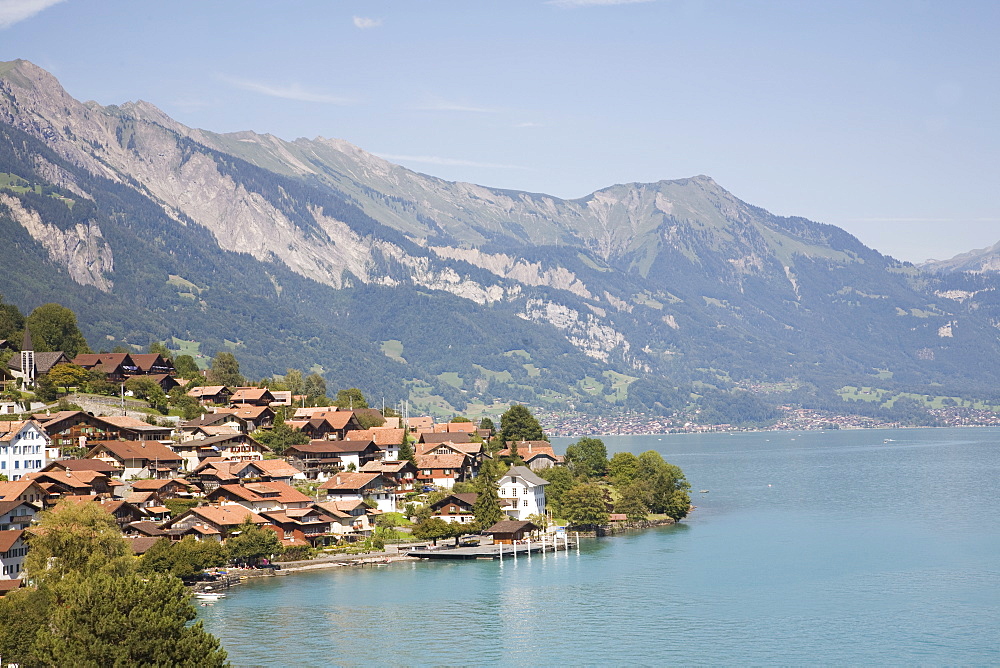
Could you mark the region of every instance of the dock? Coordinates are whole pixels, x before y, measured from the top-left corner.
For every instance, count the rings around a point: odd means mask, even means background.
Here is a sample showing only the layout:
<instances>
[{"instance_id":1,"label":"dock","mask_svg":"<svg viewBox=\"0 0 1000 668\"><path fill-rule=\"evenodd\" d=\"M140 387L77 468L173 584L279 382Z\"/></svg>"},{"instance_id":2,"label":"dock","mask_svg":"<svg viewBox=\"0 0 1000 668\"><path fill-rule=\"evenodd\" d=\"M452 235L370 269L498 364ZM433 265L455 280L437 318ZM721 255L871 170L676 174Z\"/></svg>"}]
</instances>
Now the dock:
<instances>
[{"instance_id":1,"label":"dock","mask_svg":"<svg viewBox=\"0 0 1000 668\"><path fill-rule=\"evenodd\" d=\"M406 552L407 556L415 557L423 559L448 559L455 560L494 559L499 560L529 555L561 551L566 551L575 547L577 543L567 539L562 540L532 541L524 541L514 545L508 544L494 544L471 546L438 546L434 548L412 549Z\"/></svg>"}]
</instances>

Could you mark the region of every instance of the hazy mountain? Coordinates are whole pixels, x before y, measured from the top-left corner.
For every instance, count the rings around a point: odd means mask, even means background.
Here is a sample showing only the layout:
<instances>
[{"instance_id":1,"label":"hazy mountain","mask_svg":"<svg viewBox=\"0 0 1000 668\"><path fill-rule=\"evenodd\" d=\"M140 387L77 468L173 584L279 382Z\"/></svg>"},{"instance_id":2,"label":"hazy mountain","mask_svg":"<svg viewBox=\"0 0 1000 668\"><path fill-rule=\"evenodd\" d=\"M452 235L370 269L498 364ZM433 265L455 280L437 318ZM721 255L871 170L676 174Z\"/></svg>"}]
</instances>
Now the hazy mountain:
<instances>
[{"instance_id":1,"label":"hazy mountain","mask_svg":"<svg viewBox=\"0 0 1000 668\"><path fill-rule=\"evenodd\" d=\"M923 269L938 272L1000 272L1000 241L989 248L974 250L960 254L948 260L931 260L919 265Z\"/></svg>"},{"instance_id":2,"label":"hazy mountain","mask_svg":"<svg viewBox=\"0 0 1000 668\"><path fill-rule=\"evenodd\" d=\"M841 229L797 218L781 218L741 201L706 176L648 184L616 185L575 200L446 181L401 168L338 139L288 140L252 133L219 134L185 127L146 102L108 106L74 101L51 75L24 60L0 65L0 218L8 244L0 252L5 265L22 267L1 291L25 309L55 299L77 309L92 345L145 344L169 337L202 342L205 353L232 346L253 375L284 371L284 366L321 366L334 387L356 384L391 398L436 394L460 409L466 402L496 398L602 407L630 393L632 405L669 404L677 391L757 383L826 389L849 381L994 385L998 372L980 358L1000 351L989 309L979 308L988 286L970 292L871 250Z\"/></svg>"}]
</instances>

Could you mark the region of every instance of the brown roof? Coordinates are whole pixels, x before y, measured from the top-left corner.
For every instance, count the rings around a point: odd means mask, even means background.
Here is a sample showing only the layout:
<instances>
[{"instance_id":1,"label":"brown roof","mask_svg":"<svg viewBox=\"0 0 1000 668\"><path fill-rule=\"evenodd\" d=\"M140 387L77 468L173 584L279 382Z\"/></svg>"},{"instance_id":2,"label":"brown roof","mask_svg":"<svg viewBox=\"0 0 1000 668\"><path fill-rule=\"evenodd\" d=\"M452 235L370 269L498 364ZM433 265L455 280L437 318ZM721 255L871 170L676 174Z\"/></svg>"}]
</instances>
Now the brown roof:
<instances>
[{"instance_id":1,"label":"brown roof","mask_svg":"<svg viewBox=\"0 0 1000 668\"><path fill-rule=\"evenodd\" d=\"M310 498L289 485L279 482L254 482L254 483L222 485L205 498L215 498L227 494L251 502L271 500L281 503L292 503L311 502Z\"/></svg>"},{"instance_id":2,"label":"brown roof","mask_svg":"<svg viewBox=\"0 0 1000 668\"><path fill-rule=\"evenodd\" d=\"M5 552L10 549L23 534L24 530L5 530L0 532L0 552Z\"/></svg>"},{"instance_id":3,"label":"brown roof","mask_svg":"<svg viewBox=\"0 0 1000 668\"><path fill-rule=\"evenodd\" d=\"M450 433L446 432L437 433L433 432L425 432L420 434L419 441L425 443L441 443L445 442L458 443L466 443L471 442L471 436L469 433L461 432Z\"/></svg>"},{"instance_id":4,"label":"brown roof","mask_svg":"<svg viewBox=\"0 0 1000 668\"><path fill-rule=\"evenodd\" d=\"M395 445L400 445L403 441L406 431L407 430L400 428L377 427L369 430L375 443L380 446Z\"/></svg>"},{"instance_id":5,"label":"brown roof","mask_svg":"<svg viewBox=\"0 0 1000 668\"><path fill-rule=\"evenodd\" d=\"M273 396L267 388L238 388L233 394L230 400L233 404L261 401L267 396L269 401L273 400Z\"/></svg>"},{"instance_id":6,"label":"brown roof","mask_svg":"<svg viewBox=\"0 0 1000 668\"><path fill-rule=\"evenodd\" d=\"M454 422L450 423L447 423L447 431L451 433L461 432L468 433L475 433L477 429L476 424L472 422Z\"/></svg>"},{"instance_id":7,"label":"brown roof","mask_svg":"<svg viewBox=\"0 0 1000 668\"><path fill-rule=\"evenodd\" d=\"M155 441L100 441L87 453L86 457L91 458L103 449L117 458L122 460L135 459L155 460L165 462L180 462L184 459L167 446Z\"/></svg>"},{"instance_id":8,"label":"brown roof","mask_svg":"<svg viewBox=\"0 0 1000 668\"><path fill-rule=\"evenodd\" d=\"M126 538L134 555L142 555L152 547L157 541L163 539L155 536L133 536Z\"/></svg>"},{"instance_id":9,"label":"brown roof","mask_svg":"<svg viewBox=\"0 0 1000 668\"><path fill-rule=\"evenodd\" d=\"M37 481L29 478L22 478L21 480L15 481L0 481L0 501L13 501L26 492L33 485L40 486ZM44 494L44 490L40 491Z\"/></svg>"},{"instance_id":10,"label":"brown roof","mask_svg":"<svg viewBox=\"0 0 1000 668\"><path fill-rule=\"evenodd\" d=\"M239 526L249 515L253 524L267 524L267 520L237 504L231 504L222 506L206 505L190 509L190 513L194 514L216 525L226 527Z\"/></svg>"},{"instance_id":11,"label":"brown roof","mask_svg":"<svg viewBox=\"0 0 1000 668\"><path fill-rule=\"evenodd\" d=\"M125 526L126 530L134 531L148 536L155 537L165 535L167 534L154 522L146 520L139 521L130 523Z\"/></svg>"},{"instance_id":12,"label":"brown roof","mask_svg":"<svg viewBox=\"0 0 1000 668\"><path fill-rule=\"evenodd\" d=\"M197 398L210 397L215 396L229 389L225 386L200 386L191 389L187 393L187 395Z\"/></svg>"},{"instance_id":13,"label":"brown roof","mask_svg":"<svg viewBox=\"0 0 1000 668\"><path fill-rule=\"evenodd\" d=\"M274 412L272 408L266 405L262 406L257 406L245 404L240 404L238 407L221 408L215 412L223 414L230 414L243 419L253 420L257 419L266 412Z\"/></svg>"},{"instance_id":14,"label":"brown roof","mask_svg":"<svg viewBox=\"0 0 1000 668\"><path fill-rule=\"evenodd\" d=\"M0 595L4 594L20 587L22 583L22 579L11 579L9 580L0 580Z\"/></svg>"},{"instance_id":15,"label":"brown roof","mask_svg":"<svg viewBox=\"0 0 1000 668\"><path fill-rule=\"evenodd\" d=\"M107 474L115 474L120 471L120 467L106 461L94 459L66 459L53 461L41 470L46 471L59 470L82 471L87 470L100 472Z\"/></svg>"},{"instance_id":16,"label":"brown roof","mask_svg":"<svg viewBox=\"0 0 1000 668\"><path fill-rule=\"evenodd\" d=\"M492 534L512 534L524 530L528 531L537 530L539 527L528 521L510 520L502 520L487 529L485 533Z\"/></svg>"},{"instance_id":17,"label":"brown roof","mask_svg":"<svg viewBox=\"0 0 1000 668\"><path fill-rule=\"evenodd\" d=\"M28 420L6 421L0 421L0 441L8 441L16 437L18 432L27 425L32 424L44 435L48 438L42 426L37 420L30 419Z\"/></svg>"},{"instance_id":18,"label":"brown roof","mask_svg":"<svg viewBox=\"0 0 1000 668\"><path fill-rule=\"evenodd\" d=\"M457 454L439 455L415 455L416 465L418 469L460 469L464 464L466 460L466 455Z\"/></svg>"},{"instance_id":19,"label":"brown roof","mask_svg":"<svg viewBox=\"0 0 1000 668\"><path fill-rule=\"evenodd\" d=\"M293 477L301 472L296 468L283 459L278 459L268 460L255 460L247 463L257 468L270 477Z\"/></svg>"},{"instance_id":20,"label":"brown roof","mask_svg":"<svg viewBox=\"0 0 1000 668\"><path fill-rule=\"evenodd\" d=\"M359 490L382 476L378 473L358 472L343 472L335 475L321 485L319 489L330 490Z\"/></svg>"}]
</instances>

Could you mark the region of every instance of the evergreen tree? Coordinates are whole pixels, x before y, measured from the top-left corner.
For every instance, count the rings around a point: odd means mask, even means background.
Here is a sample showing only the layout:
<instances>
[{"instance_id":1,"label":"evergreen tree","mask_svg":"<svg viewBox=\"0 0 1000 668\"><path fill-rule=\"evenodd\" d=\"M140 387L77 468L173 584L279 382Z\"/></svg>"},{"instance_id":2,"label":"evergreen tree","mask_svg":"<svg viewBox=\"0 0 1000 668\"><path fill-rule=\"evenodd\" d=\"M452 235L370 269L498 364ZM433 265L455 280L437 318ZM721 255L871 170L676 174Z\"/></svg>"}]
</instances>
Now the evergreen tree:
<instances>
[{"instance_id":1,"label":"evergreen tree","mask_svg":"<svg viewBox=\"0 0 1000 668\"><path fill-rule=\"evenodd\" d=\"M154 341L149 344L148 353L153 354L158 354L166 359L171 357L171 352L165 343L158 341Z\"/></svg>"},{"instance_id":2,"label":"evergreen tree","mask_svg":"<svg viewBox=\"0 0 1000 668\"><path fill-rule=\"evenodd\" d=\"M188 379L200 376L200 370L192 356L187 354L177 356L174 361L174 365L178 376L185 379Z\"/></svg>"},{"instance_id":3,"label":"evergreen tree","mask_svg":"<svg viewBox=\"0 0 1000 668\"><path fill-rule=\"evenodd\" d=\"M478 496L473 506L473 511L476 523L480 530L485 530L501 520L505 519L505 515L500 505L497 482L500 476L496 474L495 467L484 464L481 468L476 480L478 491Z\"/></svg>"},{"instance_id":4,"label":"evergreen tree","mask_svg":"<svg viewBox=\"0 0 1000 668\"><path fill-rule=\"evenodd\" d=\"M25 318L18 308L14 305L5 303L1 294L0 296L0 339L6 340L10 341L16 345L20 345L21 341L21 337L25 324Z\"/></svg>"}]
</instances>

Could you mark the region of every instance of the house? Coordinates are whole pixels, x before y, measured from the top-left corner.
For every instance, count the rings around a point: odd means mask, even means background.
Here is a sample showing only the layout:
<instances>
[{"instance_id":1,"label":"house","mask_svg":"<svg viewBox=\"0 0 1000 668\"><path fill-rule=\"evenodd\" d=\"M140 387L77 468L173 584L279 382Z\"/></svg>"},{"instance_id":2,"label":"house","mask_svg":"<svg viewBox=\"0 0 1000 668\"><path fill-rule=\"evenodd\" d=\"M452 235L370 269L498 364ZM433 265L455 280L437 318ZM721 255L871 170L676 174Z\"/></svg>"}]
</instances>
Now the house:
<instances>
[{"instance_id":1,"label":"house","mask_svg":"<svg viewBox=\"0 0 1000 668\"><path fill-rule=\"evenodd\" d=\"M18 421L0 422L0 474L6 475L9 480L16 481L27 473L40 471L47 463L47 454L51 441L39 422L33 419Z\"/></svg>"},{"instance_id":2,"label":"house","mask_svg":"<svg viewBox=\"0 0 1000 668\"><path fill-rule=\"evenodd\" d=\"M154 493L156 499L160 502L176 498L191 498L197 491L197 487L183 479L175 478L167 479L150 479L136 480L131 483L131 493Z\"/></svg>"},{"instance_id":3,"label":"house","mask_svg":"<svg viewBox=\"0 0 1000 668\"><path fill-rule=\"evenodd\" d=\"M309 479L325 479L338 468L346 469L352 466L356 471L368 462L379 459L380 449L370 440L347 441L343 440L332 441L319 439L306 444L289 446L285 451L285 457L297 467L301 467Z\"/></svg>"},{"instance_id":4,"label":"house","mask_svg":"<svg viewBox=\"0 0 1000 668\"><path fill-rule=\"evenodd\" d=\"M420 417L411 417L406 419L406 425L409 430L414 433L420 433L424 431L433 431L434 425L433 418L426 416Z\"/></svg>"},{"instance_id":5,"label":"house","mask_svg":"<svg viewBox=\"0 0 1000 668\"><path fill-rule=\"evenodd\" d=\"M161 527L172 540L179 540L188 535L192 535L198 540L212 540L221 541L249 518L252 523L263 527L269 524L266 519L238 504L204 505L192 508L165 523Z\"/></svg>"},{"instance_id":6,"label":"house","mask_svg":"<svg viewBox=\"0 0 1000 668\"><path fill-rule=\"evenodd\" d=\"M97 417L82 411L62 411L52 414L36 414L31 417L39 422L52 441L51 448L80 447L89 449L94 441L122 440L144 441L149 440L169 440L171 436L171 428L152 425L130 417Z\"/></svg>"},{"instance_id":7,"label":"house","mask_svg":"<svg viewBox=\"0 0 1000 668\"><path fill-rule=\"evenodd\" d=\"M418 455L414 457L417 470L417 481L424 484L432 485L449 490L455 482L466 481L471 475L469 456L453 452L448 454L432 454Z\"/></svg>"},{"instance_id":8,"label":"house","mask_svg":"<svg viewBox=\"0 0 1000 668\"><path fill-rule=\"evenodd\" d=\"M155 441L104 441L95 444L84 457L88 459L98 459L116 466L122 471L121 476L122 480L129 480L139 478L174 478L183 465L184 459L167 446Z\"/></svg>"},{"instance_id":9,"label":"house","mask_svg":"<svg viewBox=\"0 0 1000 668\"><path fill-rule=\"evenodd\" d=\"M217 408L216 413L232 415L236 419L243 421L246 425L247 430L251 431L272 426L274 421L275 415L274 410L268 405L241 404L236 406L228 408Z\"/></svg>"},{"instance_id":10,"label":"house","mask_svg":"<svg viewBox=\"0 0 1000 668\"><path fill-rule=\"evenodd\" d=\"M238 433L246 433L250 431L247 421L232 413L206 413L200 417L180 423L177 429L181 441L207 438L221 434Z\"/></svg>"},{"instance_id":11,"label":"house","mask_svg":"<svg viewBox=\"0 0 1000 668\"><path fill-rule=\"evenodd\" d=\"M368 439L373 441L381 452L380 457L387 460L394 461L398 460L400 448L406 436L406 429L374 427L366 430L360 430L346 431L345 440L363 440Z\"/></svg>"},{"instance_id":12,"label":"house","mask_svg":"<svg viewBox=\"0 0 1000 668\"><path fill-rule=\"evenodd\" d=\"M353 411L326 411L315 413L305 420L298 418L285 422L291 427L299 429L313 440L340 440L345 438L348 431L354 431L362 429Z\"/></svg>"},{"instance_id":13,"label":"house","mask_svg":"<svg viewBox=\"0 0 1000 668\"><path fill-rule=\"evenodd\" d=\"M287 484L291 484L292 480L306 480L306 475L283 459L265 459L234 463L230 468L240 480L256 479Z\"/></svg>"},{"instance_id":14,"label":"house","mask_svg":"<svg viewBox=\"0 0 1000 668\"><path fill-rule=\"evenodd\" d=\"M99 495L109 497L112 493L112 482L108 476L100 472L88 470L81 470L75 471L66 470L62 471L46 471L28 474L30 478L34 480L46 491L47 499L45 503L48 505L63 496L82 496Z\"/></svg>"},{"instance_id":15,"label":"house","mask_svg":"<svg viewBox=\"0 0 1000 668\"><path fill-rule=\"evenodd\" d=\"M195 398L203 405L228 405L233 392L228 387L216 385L217 386L203 386L193 388L187 392L187 395Z\"/></svg>"},{"instance_id":16,"label":"house","mask_svg":"<svg viewBox=\"0 0 1000 668\"><path fill-rule=\"evenodd\" d=\"M190 440L174 445L174 449L184 459L186 470L195 470L205 458L216 457L227 460L244 461L254 461L263 459L265 454L271 452L270 448L262 444L246 434L221 434L219 435L198 440Z\"/></svg>"},{"instance_id":17,"label":"house","mask_svg":"<svg viewBox=\"0 0 1000 668\"><path fill-rule=\"evenodd\" d=\"M174 365L170 359L156 353L144 353L138 354L132 353L131 358L137 368L137 374L156 376L163 375L176 376L176 371Z\"/></svg>"},{"instance_id":18,"label":"house","mask_svg":"<svg viewBox=\"0 0 1000 668\"><path fill-rule=\"evenodd\" d=\"M0 501L14 501L29 502L41 508L49 495L44 488L36 481L29 478L23 478L18 481L0 481Z\"/></svg>"},{"instance_id":19,"label":"house","mask_svg":"<svg viewBox=\"0 0 1000 668\"><path fill-rule=\"evenodd\" d=\"M393 481L397 486L398 493L404 494L413 490L417 475L417 469L415 465L407 460L398 461L376 460L367 463L359 469L363 473L379 473Z\"/></svg>"},{"instance_id":20,"label":"house","mask_svg":"<svg viewBox=\"0 0 1000 668\"><path fill-rule=\"evenodd\" d=\"M205 493L212 491L221 485L238 483L240 479L231 469L240 466L243 462L228 460L224 460L220 457L207 457L187 475L186 479L195 484Z\"/></svg>"},{"instance_id":21,"label":"house","mask_svg":"<svg viewBox=\"0 0 1000 668\"><path fill-rule=\"evenodd\" d=\"M122 383L128 378L140 373L130 353L104 353L92 354L88 353L77 355L71 362L89 371L97 371L103 374L109 382Z\"/></svg>"},{"instance_id":22,"label":"house","mask_svg":"<svg viewBox=\"0 0 1000 668\"><path fill-rule=\"evenodd\" d=\"M519 520L502 520L489 528L484 533L491 535L495 544L513 544L514 542L523 540L525 535L539 529L539 527L529 521Z\"/></svg>"},{"instance_id":23,"label":"house","mask_svg":"<svg viewBox=\"0 0 1000 668\"><path fill-rule=\"evenodd\" d=\"M314 506L333 518L331 526L331 533L339 537L362 537L370 534L375 526L375 517L381 512L370 508L362 500L333 500L314 504Z\"/></svg>"},{"instance_id":24,"label":"house","mask_svg":"<svg viewBox=\"0 0 1000 668\"><path fill-rule=\"evenodd\" d=\"M173 389L182 385L171 374L150 374L145 376L143 376L158 384L165 393L169 393Z\"/></svg>"},{"instance_id":25,"label":"house","mask_svg":"<svg viewBox=\"0 0 1000 668\"><path fill-rule=\"evenodd\" d=\"M545 486L550 484L526 466L512 466L498 482L499 494L502 502L506 502L505 512L514 520L525 520L532 515L545 514Z\"/></svg>"},{"instance_id":26,"label":"house","mask_svg":"<svg viewBox=\"0 0 1000 668\"><path fill-rule=\"evenodd\" d=\"M475 521L473 507L479 495L475 493L459 493L450 495L430 505L433 516L448 522L470 524Z\"/></svg>"},{"instance_id":27,"label":"house","mask_svg":"<svg viewBox=\"0 0 1000 668\"><path fill-rule=\"evenodd\" d=\"M563 463L563 457L555 454L552 445L546 441L518 441L515 447L518 455L532 471L537 471ZM498 451L496 456L508 456L512 455L511 448Z\"/></svg>"},{"instance_id":28,"label":"house","mask_svg":"<svg viewBox=\"0 0 1000 668\"><path fill-rule=\"evenodd\" d=\"M258 513L279 529L278 536L283 545L305 545L316 547L328 544L330 535L333 530L332 525L336 522L336 518L315 506L311 507L271 511L262 511Z\"/></svg>"},{"instance_id":29,"label":"house","mask_svg":"<svg viewBox=\"0 0 1000 668\"><path fill-rule=\"evenodd\" d=\"M18 579L23 568L23 562L28 550L28 546L25 540L24 530L18 529L16 530L0 530L0 578L7 580Z\"/></svg>"},{"instance_id":30,"label":"house","mask_svg":"<svg viewBox=\"0 0 1000 668\"><path fill-rule=\"evenodd\" d=\"M274 395L266 388L246 387L240 387L235 390L230 399L230 405L237 405L269 406L275 399Z\"/></svg>"},{"instance_id":31,"label":"house","mask_svg":"<svg viewBox=\"0 0 1000 668\"><path fill-rule=\"evenodd\" d=\"M40 510L40 505L25 501L15 501L0 501L0 530L5 531L26 529L30 526L36 515Z\"/></svg>"},{"instance_id":32,"label":"house","mask_svg":"<svg viewBox=\"0 0 1000 668\"><path fill-rule=\"evenodd\" d=\"M42 469L42 472L61 471L95 471L103 474L110 478L115 477L120 475L122 471L115 463L97 459L62 459L51 462Z\"/></svg>"},{"instance_id":33,"label":"house","mask_svg":"<svg viewBox=\"0 0 1000 668\"><path fill-rule=\"evenodd\" d=\"M424 432L419 434L418 439L418 443L442 443L446 442L455 443L467 443L472 442L471 434L464 432Z\"/></svg>"},{"instance_id":34,"label":"house","mask_svg":"<svg viewBox=\"0 0 1000 668\"><path fill-rule=\"evenodd\" d=\"M284 483L259 481L235 484L221 485L206 495L206 501L210 503L217 503L221 505L236 504L242 505L248 510L259 513L266 510L282 510L308 507L312 503L312 499L294 488Z\"/></svg>"},{"instance_id":35,"label":"house","mask_svg":"<svg viewBox=\"0 0 1000 668\"><path fill-rule=\"evenodd\" d=\"M359 501L370 500L374 502L379 510L383 512L396 512L397 508L396 504L395 485L391 480L379 473L343 472L332 477L319 487L321 493L325 492L327 500Z\"/></svg>"},{"instance_id":36,"label":"house","mask_svg":"<svg viewBox=\"0 0 1000 668\"><path fill-rule=\"evenodd\" d=\"M282 391L272 390L271 393L275 399L269 404L273 407L286 406L291 406L293 402L292 391Z\"/></svg>"}]
</instances>

